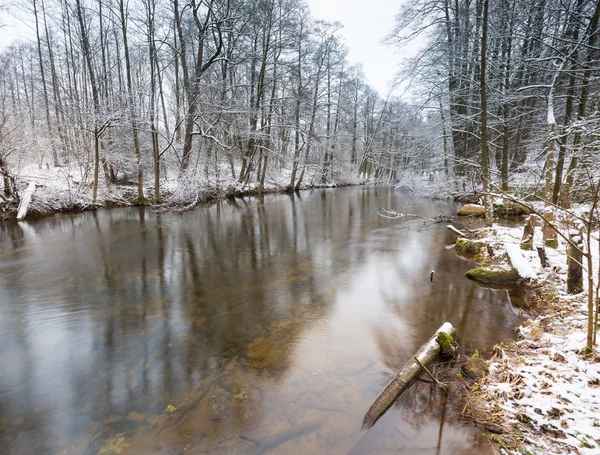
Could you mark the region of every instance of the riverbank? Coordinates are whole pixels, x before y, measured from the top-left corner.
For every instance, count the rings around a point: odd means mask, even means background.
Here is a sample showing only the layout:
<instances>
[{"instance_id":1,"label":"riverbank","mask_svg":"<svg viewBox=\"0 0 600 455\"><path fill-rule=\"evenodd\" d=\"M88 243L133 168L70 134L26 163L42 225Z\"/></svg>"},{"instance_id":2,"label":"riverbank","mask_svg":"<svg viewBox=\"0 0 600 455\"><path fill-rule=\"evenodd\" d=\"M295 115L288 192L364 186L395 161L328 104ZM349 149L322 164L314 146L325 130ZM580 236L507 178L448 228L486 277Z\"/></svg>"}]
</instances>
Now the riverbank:
<instances>
[{"instance_id":1,"label":"riverbank","mask_svg":"<svg viewBox=\"0 0 600 455\"><path fill-rule=\"evenodd\" d=\"M564 454L568 453L591 454L600 452L600 355L597 345L592 352L586 352L587 306L587 287L581 294L571 295L566 294L567 262L565 240L559 239L558 249L546 248L548 266L543 268L534 246L543 245L541 228L536 228L533 251L521 251L523 261L519 266L534 272L534 276L525 281L525 286L536 291L532 297L533 307L526 310L532 316L517 329L518 340L509 344L496 345L489 363L489 374L472 387L466 398L463 412L468 420L485 429L487 437L496 443L503 454ZM479 231L479 235L498 248L495 252L496 262L507 264L506 249L520 244L523 227L509 228L495 225L491 228ZM594 232L592 244L594 271L598 266L598 233ZM585 269L583 283L587 282Z\"/></svg>"},{"instance_id":2,"label":"riverbank","mask_svg":"<svg viewBox=\"0 0 600 455\"><path fill-rule=\"evenodd\" d=\"M52 168L42 169L29 167L17 176L22 193L31 182L35 182L37 186L27 213L27 219L34 219L61 213L76 213L104 208L139 206L136 182L125 180L102 187L94 204L91 185L83 185L65 168ZM240 182L236 179L230 178L217 180L209 179L202 183L182 180L175 175L162 182L160 201L154 200L154 186L145 185L144 189L146 198L145 205L156 209L161 212L182 212L193 208L202 203L208 203L230 197L258 196L264 194L282 193L289 192L289 177L285 174L265 182L261 189L258 182ZM352 175L341 175L335 180L326 184L315 182L315 178L307 178L300 189L331 188L366 184L368 181ZM0 220L13 220L17 217L18 201L13 199L6 201L0 199Z\"/></svg>"}]
</instances>

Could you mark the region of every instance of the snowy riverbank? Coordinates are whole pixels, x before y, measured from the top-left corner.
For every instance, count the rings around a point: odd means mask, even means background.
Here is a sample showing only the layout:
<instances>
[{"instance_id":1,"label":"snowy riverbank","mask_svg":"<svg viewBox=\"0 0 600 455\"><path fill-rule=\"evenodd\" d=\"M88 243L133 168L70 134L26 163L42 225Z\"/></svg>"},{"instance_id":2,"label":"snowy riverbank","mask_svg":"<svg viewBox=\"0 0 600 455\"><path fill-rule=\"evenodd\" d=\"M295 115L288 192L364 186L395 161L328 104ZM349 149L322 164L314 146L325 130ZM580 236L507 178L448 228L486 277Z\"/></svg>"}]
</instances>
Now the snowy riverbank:
<instances>
[{"instance_id":1,"label":"snowy riverbank","mask_svg":"<svg viewBox=\"0 0 600 455\"><path fill-rule=\"evenodd\" d=\"M29 208L28 217L32 218L50 215L61 212L78 212L106 207L120 207L137 205L137 191L136 182L124 179L110 185L103 184L99 191L97 202L93 202L91 184L81 184L86 180L86 176L76 174L67 168L55 167L40 168L32 165L21 169L17 176L21 193L33 181L37 186ZM289 185L289 172L285 170L280 174L274 174L266 181L261 189L257 181L241 182L230 177L218 179L210 178L202 179L201 184L194 175L187 179L180 179L175 173L169 174L162 184L160 203L153 200L154 186L144 184L144 191L147 198L147 205L163 211L173 210L184 211L192 208L199 204L233 196L237 197L286 192ZM309 175L300 189L324 188L366 184L370 182L348 174L342 174L334 181L324 184L313 175ZM0 201L0 219L14 219L17 213L18 205L17 201Z\"/></svg>"},{"instance_id":2,"label":"snowy riverbank","mask_svg":"<svg viewBox=\"0 0 600 455\"><path fill-rule=\"evenodd\" d=\"M587 285L581 294L569 296L566 292L567 264L565 241L561 238L557 249L546 248L549 265L543 269L534 247L543 245L541 228L536 228L533 251L518 250L516 265L512 258L521 240L522 228L508 228L495 225L488 230L487 239L499 247L496 257L503 257L505 263L510 258L513 266L528 277L529 286L536 289L534 314L518 330L519 341L495 347L493 356L489 363L490 373L476 385L470 394L465 414L491 432L487 435L499 445L503 454L564 454L568 453L589 454L600 454L600 354L596 345L594 352L585 355L587 320ZM598 236L595 232L592 243L594 270L598 269ZM587 273L584 267L584 285Z\"/></svg>"}]
</instances>

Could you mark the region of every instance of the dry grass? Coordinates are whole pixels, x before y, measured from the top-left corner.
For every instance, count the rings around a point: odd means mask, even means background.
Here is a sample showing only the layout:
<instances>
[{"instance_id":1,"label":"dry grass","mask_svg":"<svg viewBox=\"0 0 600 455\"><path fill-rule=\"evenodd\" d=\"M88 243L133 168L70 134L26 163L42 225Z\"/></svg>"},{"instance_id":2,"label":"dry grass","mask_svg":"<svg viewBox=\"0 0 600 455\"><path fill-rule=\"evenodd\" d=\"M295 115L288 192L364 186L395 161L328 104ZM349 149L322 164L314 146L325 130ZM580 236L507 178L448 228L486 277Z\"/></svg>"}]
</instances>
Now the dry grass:
<instances>
[{"instance_id":1,"label":"dry grass","mask_svg":"<svg viewBox=\"0 0 600 455\"><path fill-rule=\"evenodd\" d=\"M491 360L501 366L476 383L463 379L458 387L463 392L458 394L459 398L462 403L462 416L466 423L475 425L484 431L483 435L502 448L515 451L522 443L524 438L515 426L509 423L508 417L503 409L499 405L497 396L488 390L486 386L492 383L502 382L510 385L510 389L518 392L523 379L517 374L513 373L511 366L511 354L507 354L508 346L496 346Z\"/></svg>"},{"instance_id":2,"label":"dry grass","mask_svg":"<svg viewBox=\"0 0 600 455\"><path fill-rule=\"evenodd\" d=\"M520 341L495 346L488 364L492 365L489 375L474 384L464 379L458 389L463 391L458 396L462 404L462 415L466 422L475 425L484 430L484 435L498 446L510 453L521 453L521 448L530 436L535 437L528 425L529 421L525 414L512 415L504 411L500 403L505 400L518 400L522 398L523 379L518 372L524 356L546 345L541 339L544 332L559 333L569 330L559 321L565 317L573 315L573 308L578 306L577 297L567 300L560 297L555 291L556 287L551 282L528 288L533 294L535 319L527 319L519 329ZM594 354L598 358L593 361L600 361L600 357ZM561 358L551 359L560 362Z\"/></svg>"}]
</instances>

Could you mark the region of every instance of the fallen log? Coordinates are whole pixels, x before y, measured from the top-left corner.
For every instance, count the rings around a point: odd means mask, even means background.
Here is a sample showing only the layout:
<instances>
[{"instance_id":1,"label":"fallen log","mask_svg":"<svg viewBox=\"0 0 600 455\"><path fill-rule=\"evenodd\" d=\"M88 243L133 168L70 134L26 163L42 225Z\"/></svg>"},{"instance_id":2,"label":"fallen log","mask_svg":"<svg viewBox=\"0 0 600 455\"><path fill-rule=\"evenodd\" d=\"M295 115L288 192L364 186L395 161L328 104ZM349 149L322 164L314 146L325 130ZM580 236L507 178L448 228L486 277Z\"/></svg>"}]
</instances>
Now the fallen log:
<instances>
[{"instance_id":1,"label":"fallen log","mask_svg":"<svg viewBox=\"0 0 600 455\"><path fill-rule=\"evenodd\" d=\"M376 399L367 412L364 417L361 429L368 429L372 427L379 418L396 400L400 396L414 383L425 370L422 366L426 367L439 357L442 350L442 347L438 341L438 334L442 333L451 336L453 335L455 330L450 322L445 322L435 333L399 371L391 381L384 389Z\"/></svg>"},{"instance_id":2,"label":"fallen log","mask_svg":"<svg viewBox=\"0 0 600 455\"><path fill-rule=\"evenodd\" d=\"M17 220L23 220L27 214L28 208L34 193L36 189L36 182L31 182L23 194L18 207Z\"/></svg>"},{"instance_id":3,"label":"fallen log","mask_svg":"<svg viewBox=\"0 0 600 455\"><path fill-rule=\"evenodd\" d=\"M518 272L514 268L500 265L493 266L477 267L466 272L466 277L472 280L492 287L497 286L501 287L507 285L511 286L517 283L521 278Z\"/></svg>"},{"instance_id":4,"label":"fallen log","mask_svg":"<svg viewBox=\"0 0 600 455\"><path fill-rule=\"evenodd\" d=\"M510 262L512 266L518 273L520 277L524 279L528 279L537 280L538 277L536 272L528 260L526 260L521 251L521 249L518 245L506 242L504 244L505 251L506 251Z\"/></svg>"},{"instance_id":5,"label":"fallen log","mask_svg":"<svg viewBox=\"0 0 600 455\"><path fill-rule=\"evenodd\" d=\"M448 226L447 224L447 228L451 231L455 233L461 237L467 237L467 235L453 226L454 225L449 224Z\"/></svg>"}]
</instances>

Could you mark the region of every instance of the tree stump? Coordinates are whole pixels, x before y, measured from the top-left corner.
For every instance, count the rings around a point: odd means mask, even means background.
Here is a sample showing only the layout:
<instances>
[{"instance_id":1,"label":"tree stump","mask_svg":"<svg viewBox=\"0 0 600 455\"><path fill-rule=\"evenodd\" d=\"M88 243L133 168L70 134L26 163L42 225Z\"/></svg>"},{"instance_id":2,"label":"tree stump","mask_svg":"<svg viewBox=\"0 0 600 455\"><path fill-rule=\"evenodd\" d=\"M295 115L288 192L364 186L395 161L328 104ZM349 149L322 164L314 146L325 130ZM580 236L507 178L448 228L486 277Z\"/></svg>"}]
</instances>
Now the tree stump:
<instances>
[{"instance_id":1,"label":"tree stump","mask_svg":"<svg viewBox=\"0 0 600 455\"><path fill-rule=\"evenodd\" d=\"M583 258L582 248L583 248L581 233L576 230L569 230L569 237L574 246L570 242L567 246L567 264L568 268L567 277L567 294L577 294L582 292L583 290L582 262Z\"/></svg>"},{"instance_id":2,"label":"tree stump","mask_svg":"<svg viewBox=\"0 0 600 455\"><path fill-rule=\"evenodd\" d=\"M546 207L544 214L544 224L542 229L543 231L543 237L544 245L551 248L558 248L558 237L556 231L552 225L555 219L553 207Z\"/></svg>"},{"instance_id":3,"label":"tree stump","mask_svg":"<svg viewBox=\"0 0 600 455\"><path fill-rule=\"evenodd\" d=\"M543 246L539 246L541 247L537 247L538 256L542 267L545 268L548 266L548 260L545 249Z\"/></svg>"},{"instance_id":4,"label":"tree stump","mask_svg":"<svg viewBox=\"0 0 600 455\"><path fill-rule=\"evenodd\" d=\"M531 215L526 218L524 225L524 229L520 246L522 250L532 250L533 248L534 239L535 223L535 219Z\"/></svg>"}]
</instances>

